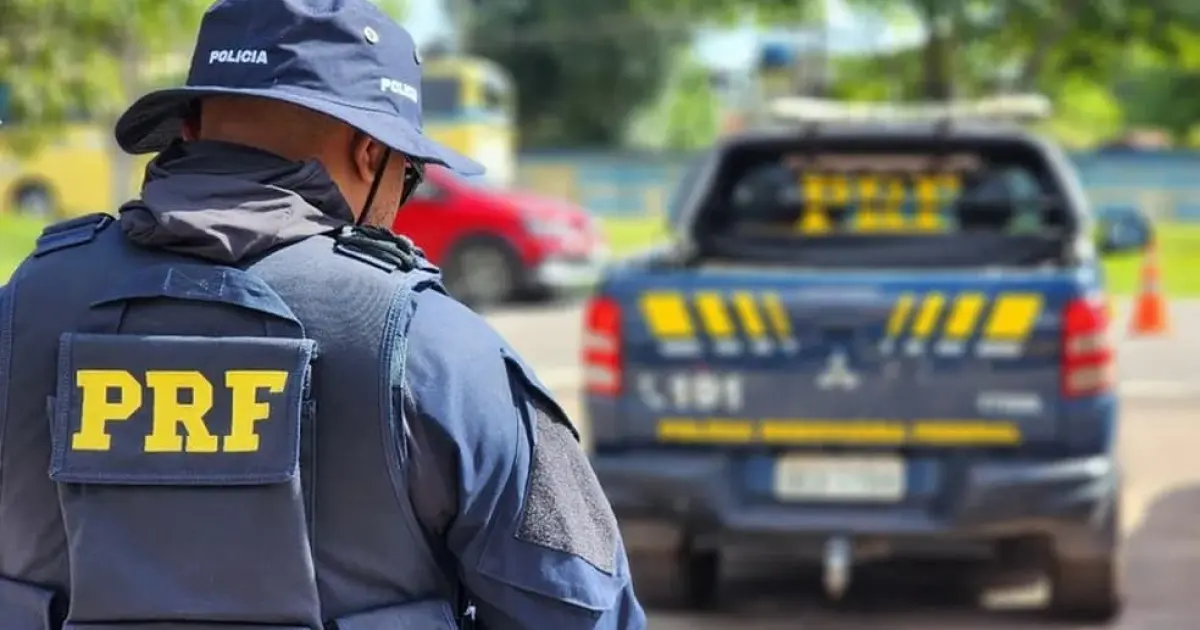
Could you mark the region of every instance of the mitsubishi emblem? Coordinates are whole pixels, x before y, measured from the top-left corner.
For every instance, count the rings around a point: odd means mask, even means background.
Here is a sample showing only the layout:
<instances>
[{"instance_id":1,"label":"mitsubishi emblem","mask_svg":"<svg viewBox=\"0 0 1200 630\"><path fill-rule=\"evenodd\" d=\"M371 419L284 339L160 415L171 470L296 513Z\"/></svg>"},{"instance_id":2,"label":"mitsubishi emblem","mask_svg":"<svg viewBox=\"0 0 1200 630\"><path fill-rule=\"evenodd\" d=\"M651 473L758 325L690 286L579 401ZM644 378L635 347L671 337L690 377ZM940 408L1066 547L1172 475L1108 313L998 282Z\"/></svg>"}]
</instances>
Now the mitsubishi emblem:
<instances>
[{"instance_id":1,"label":"mitsubishi emblem","mask_svg":"<svg viewBox=\"0 0 1200 630\"><path fill-rule=\"evenodd\" d=\"M816 383L818 388L822 390L837 390L850 391L858 388L860 381L859 375L850 369L847 355L843 349L839 348L832 352L824 369L817 377Z\"/></svg>"}]
</instances>

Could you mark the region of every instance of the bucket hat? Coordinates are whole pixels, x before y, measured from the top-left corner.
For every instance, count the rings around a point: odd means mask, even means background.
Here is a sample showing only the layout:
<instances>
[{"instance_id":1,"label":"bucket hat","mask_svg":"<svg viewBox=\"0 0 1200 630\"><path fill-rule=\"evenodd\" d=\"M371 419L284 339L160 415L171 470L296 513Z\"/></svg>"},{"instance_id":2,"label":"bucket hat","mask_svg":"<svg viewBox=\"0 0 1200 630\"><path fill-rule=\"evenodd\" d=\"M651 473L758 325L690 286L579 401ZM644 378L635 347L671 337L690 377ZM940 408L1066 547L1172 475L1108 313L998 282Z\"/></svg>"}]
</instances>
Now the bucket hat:
<instances>
[{"instance_id":1,"label":"bucket hat","mask_svg":"<svg viewBox=\"0 0 1200 630\"><path fill-rule=\"evenodd\" d=\"M204 13L185 86L154 91L138 99L119 119L115 128L116 141L127 152L137 154L161 151L181 135L183 120L190 104L202 96L239 95L275 99L317 111L348 124L417 162L442 165L465 176L483 174L484 166L426 137L422 131L421 102L421 60L413 36L368 0L219 0Z\"/></svg>"}]
</instances>

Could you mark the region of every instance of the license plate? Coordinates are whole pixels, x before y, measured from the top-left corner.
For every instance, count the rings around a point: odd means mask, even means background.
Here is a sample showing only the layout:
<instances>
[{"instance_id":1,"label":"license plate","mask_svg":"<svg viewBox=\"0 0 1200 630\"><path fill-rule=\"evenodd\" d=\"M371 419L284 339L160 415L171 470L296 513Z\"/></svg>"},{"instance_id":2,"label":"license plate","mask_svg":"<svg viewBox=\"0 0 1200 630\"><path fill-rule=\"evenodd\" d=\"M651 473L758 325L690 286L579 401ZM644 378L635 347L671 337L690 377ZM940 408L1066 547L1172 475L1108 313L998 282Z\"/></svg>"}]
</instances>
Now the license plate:
<instances>
[{"instance_id":1,"label":"license plate","mask_svg":"<svg viewBox=\"0 0 1200 630\"><path fill-rule=\"evenodd\" d=\"M831 457L827 456L792 455L782 457L776 462L774 482L776 495L779 499L789 501L892 502L901 500L905 494L906 482L904 461L901 457L883 456Z\"/></svg>"}]
</instances>

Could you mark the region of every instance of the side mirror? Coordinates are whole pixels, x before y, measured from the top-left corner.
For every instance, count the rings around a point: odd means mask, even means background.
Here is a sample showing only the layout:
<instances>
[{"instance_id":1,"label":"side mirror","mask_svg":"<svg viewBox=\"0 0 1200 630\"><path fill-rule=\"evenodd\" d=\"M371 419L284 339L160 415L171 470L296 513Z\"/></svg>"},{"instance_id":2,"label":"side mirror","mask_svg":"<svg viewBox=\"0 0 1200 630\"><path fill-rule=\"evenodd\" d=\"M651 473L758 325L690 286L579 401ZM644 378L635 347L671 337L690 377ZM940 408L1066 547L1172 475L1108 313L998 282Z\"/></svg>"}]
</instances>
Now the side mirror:
<instances>
[{"instance_id":1,"label":"side mirror","mask_svg":"<svg viewBox=\"0 0 1200 630\"><path fill-rule=\"evenodd\" d=\"M1146 215L1133 207L1107 207L1098 212L1098 250L1103 256L1137 253L1146 249L1154 237L1152 223Z\"/></svg>"}]
</instances>

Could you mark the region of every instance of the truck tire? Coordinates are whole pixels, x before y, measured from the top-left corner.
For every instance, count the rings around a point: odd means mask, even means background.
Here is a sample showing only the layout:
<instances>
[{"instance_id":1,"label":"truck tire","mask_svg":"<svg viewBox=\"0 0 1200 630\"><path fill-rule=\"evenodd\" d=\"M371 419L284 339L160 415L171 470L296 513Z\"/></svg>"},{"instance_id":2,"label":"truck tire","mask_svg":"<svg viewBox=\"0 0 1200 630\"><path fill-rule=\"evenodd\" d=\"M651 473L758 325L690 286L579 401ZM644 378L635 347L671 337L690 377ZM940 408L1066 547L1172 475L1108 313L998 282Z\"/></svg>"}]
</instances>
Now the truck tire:
<instances>
[{"instance_id":1,"label":"truck tire","mask_svg":"<svg viewBox=\"0 0 1200 630\"><path fill-rule=\"evenodd\" d=\"M34 182L27 182L17 187L13 193L10 202L10 207L15 214L45 220L49 220L54 217L56 213L54 196L45 185Z\"/></svg>"},{"instance_id":2,"label":"truck tire","mask_svg":"<svg viewBox=\"0 0 1200 630\"><path fill-rule=\"evenodd\" d=\"M1050 616L1057 620L1079 623L1107 623L1120 617L1124 607L1124 598L1121 588L1119 563L1115 557L1101 559L1081 560L1055 560L1052 565L1050 580L1051 595L1049 608Z\"/></svg>"},{"instance_id":3,"label":"truck tire","mask_svg":"<svg viewBox=\"0 0 1200 630\"><path fill-rule=\"evenodd\" d=\"M646 608L670 611L707 611L719 608L721 584L720 573L721 564L719 552L713 551L696 551L684 549L673 556L667 556L662 553L632 553L630 559L633 570L634 587L640 601Z\"/></svg>"},{"instance_id":4,"label":"truck tire","mask_svg":"<svg viewBox=\"0 0 1200 630\"><path fill-rule=\"evenodd\" d=\"M1120 549L1121 502L1118 494L1113 500L1112 506L1105 518L1104 527L1113 542L1110 552L1105 556L1084 558L1064 558L1056 554L1051 557L1049 566L1050 600L1048 611L1051 617L1057 620L1079 623L1106 623L1119 618L1124 609L1123 572Z\"/></svg>"}]
</instances>

